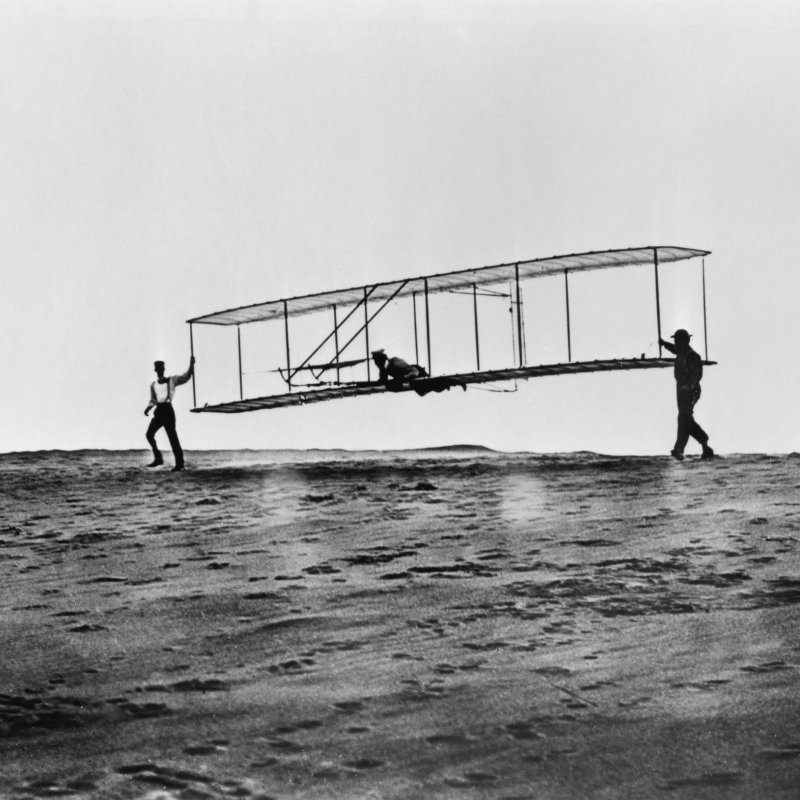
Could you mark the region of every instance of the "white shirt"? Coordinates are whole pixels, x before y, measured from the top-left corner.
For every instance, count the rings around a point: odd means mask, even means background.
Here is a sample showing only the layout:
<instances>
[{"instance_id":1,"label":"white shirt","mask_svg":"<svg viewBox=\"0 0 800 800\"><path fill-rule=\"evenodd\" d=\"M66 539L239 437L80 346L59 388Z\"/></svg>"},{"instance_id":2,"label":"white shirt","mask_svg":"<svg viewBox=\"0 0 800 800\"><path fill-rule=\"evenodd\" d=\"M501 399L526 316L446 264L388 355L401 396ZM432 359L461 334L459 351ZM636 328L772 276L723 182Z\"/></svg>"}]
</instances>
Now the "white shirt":
<instances>
[{"instance_id":1,"label":"white shirt","mask_svg":"<svg viewBox=\"0 0 800 800\"><path fill-rule=\"evenodd\" d=\"M150 388L150 401L147 407L147 410L159 404L166 403L171 403L173 398L176 387L185 383L191 378L192 371L191 366L188 371L182 375L168 376L162 384L158 380L152 381Z\"/></svg>"}]
</instances>

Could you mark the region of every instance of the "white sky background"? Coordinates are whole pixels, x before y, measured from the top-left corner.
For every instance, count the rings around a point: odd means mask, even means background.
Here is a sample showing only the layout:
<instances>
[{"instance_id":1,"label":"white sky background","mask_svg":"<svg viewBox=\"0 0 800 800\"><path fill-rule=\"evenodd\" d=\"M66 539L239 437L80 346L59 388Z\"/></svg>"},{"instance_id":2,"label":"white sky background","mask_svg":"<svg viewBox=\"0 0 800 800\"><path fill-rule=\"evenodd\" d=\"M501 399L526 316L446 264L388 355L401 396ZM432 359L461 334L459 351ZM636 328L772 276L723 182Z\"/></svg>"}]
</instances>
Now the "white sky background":
<instances>
[{"instance_id":1,"label":"white sky background","mask_svg":"<svg viewBox=\"0 0 800 800\"><path fill-rule=\"evenodd\" d=\"M709 355L721 363L707 371L697 415L720 452L790 452L798 449L798 213L800 205L800 4L789 2L544 2L393 0L222 2L14 2L0 1L0 256L2 260L0 450L146 447L144 410L155 357L173 374L189 363L189 317L248 303L422 274L583 251L657 244L707 248ZM388 448L473 443L509 450L668 453L675 435L674 383L669 370L540 379L523 382L515 395L460 390L422 399L412 395L344 400L310 407L230 416L190 415L191 385L178 389L179 430L185 448ZM589 292L607 312L583 321L573 309L573 337L589 342L639 298L599 284ZM702 351L700 322L666 298L662 332L690 326ZM645 337L630 344L635 355L655 340L655 319ZM203 396L203 350L198 348L198 400ZM473 348L470 330L449 346ZM695 306L700 286L696 279L684 294Z\"/></svg>"}]
</instances>

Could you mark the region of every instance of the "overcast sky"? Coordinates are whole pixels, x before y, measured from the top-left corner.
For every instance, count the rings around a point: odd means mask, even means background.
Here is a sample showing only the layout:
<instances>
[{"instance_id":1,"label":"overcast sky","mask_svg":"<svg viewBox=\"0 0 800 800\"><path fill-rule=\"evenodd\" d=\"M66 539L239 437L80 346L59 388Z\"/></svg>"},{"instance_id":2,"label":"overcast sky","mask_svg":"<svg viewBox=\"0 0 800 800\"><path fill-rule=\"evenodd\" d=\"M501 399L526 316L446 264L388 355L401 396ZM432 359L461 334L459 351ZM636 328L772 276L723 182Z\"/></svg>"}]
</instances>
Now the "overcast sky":
<instances>
[{"instance_id":1,"label":"overcast sky","mask_svg":"<svg viewBox=\"0 0 800 800\"><path fill-rule=\"evenodd\" d=\"M706 249L709 355L720 364L707 370L696 415L721 453L800 451L798 336L800 332L797 225L800 209L800 3L760 0L729 2L434 0L149 2L145 0L45 2L1 0L0 5L0 255L2 266L0 364L4 380L0 450L144 448L145 410L154 359L163 358L170 373L184 371L190 354L187 318L233 306L402 277L575 252L660 244ZM303 408L228 416L190 414L192 387L178 389L179 432L187 448L390 448L472 443L508 450L668 453L675 436L674 382L668 370L530 380L513 393L453 392L422 399L412 395L353 399ZM642 302L610 283L587 288L601 313L572 321L584 342L615 326L626 307ZM665 298L663 327L690 327L701 350L697 271L682 287L692 302ZM629 346L636 354L655 340L655 323ZM198 341L198 392L203 390L203 352Z\"/></svg>"}]
</instances>

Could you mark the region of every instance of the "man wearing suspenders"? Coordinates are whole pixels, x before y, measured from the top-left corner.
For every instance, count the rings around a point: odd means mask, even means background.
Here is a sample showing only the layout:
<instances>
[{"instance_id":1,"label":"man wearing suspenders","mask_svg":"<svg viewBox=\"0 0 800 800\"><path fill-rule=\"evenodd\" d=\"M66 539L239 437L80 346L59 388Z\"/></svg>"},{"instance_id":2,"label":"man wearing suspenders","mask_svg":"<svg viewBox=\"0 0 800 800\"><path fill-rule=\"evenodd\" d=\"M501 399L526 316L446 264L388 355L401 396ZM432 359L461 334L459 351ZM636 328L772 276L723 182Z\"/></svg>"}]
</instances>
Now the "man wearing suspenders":
<instances>
[{"instance_id":1,"label":"man wearing suspenders","mask_svg":"<svg viewBox=\"0 0 800 800\"><path fill-rule=\"evenodd\" d=\"M184 455L177 434L175 413L172 405L172 401L176 387L189 381L193 374L195 360L192 355L189 368L184 374L168 377L164 375L165 365L163 361L154 361L154 367L158 378L150 384L150 401L143 413L147 416L151 408L155 408L152 420L147 430L146 437L153 451L154 459L147 467L157 467L163 465L163 459L155 440L155 434L161 427L165 428L174 455L175 463L172 471L180 471L184 469Z\"/></svg>"}]
</instances>

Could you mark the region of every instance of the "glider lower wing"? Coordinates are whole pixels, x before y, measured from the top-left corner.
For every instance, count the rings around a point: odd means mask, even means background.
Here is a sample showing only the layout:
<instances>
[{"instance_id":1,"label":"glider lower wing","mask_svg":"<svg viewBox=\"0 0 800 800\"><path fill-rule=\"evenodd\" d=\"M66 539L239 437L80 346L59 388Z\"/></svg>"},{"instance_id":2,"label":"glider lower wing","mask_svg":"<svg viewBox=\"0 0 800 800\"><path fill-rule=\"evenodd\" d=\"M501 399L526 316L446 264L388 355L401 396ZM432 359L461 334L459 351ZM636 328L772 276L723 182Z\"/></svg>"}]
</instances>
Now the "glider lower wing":
<instances>
[{"instance_id":1,"label":"glider lower wing","mask_svg":"<svg viewBox=\"0 0 800 800\"><path fill-rule=\"evenodd\" d=\"M640 358L636 359L615 359L533 366L447 375L415 380L396 387L389 387L377 382L364 382L241 400L194 408L192 412L238 413L262 409L271 409L305 405L317 402L385 393L414 391L423 394L471 384L491 383L500 381L560 375L629 370L636 370L673 367L675 360L660 358ZM705 361L704 365L711 365L717 362Z\"/></svg>"}]
</instances>

